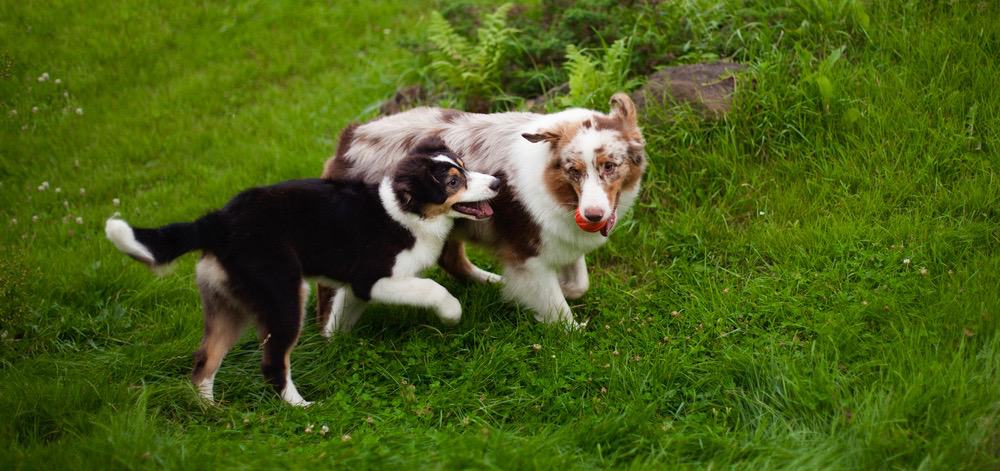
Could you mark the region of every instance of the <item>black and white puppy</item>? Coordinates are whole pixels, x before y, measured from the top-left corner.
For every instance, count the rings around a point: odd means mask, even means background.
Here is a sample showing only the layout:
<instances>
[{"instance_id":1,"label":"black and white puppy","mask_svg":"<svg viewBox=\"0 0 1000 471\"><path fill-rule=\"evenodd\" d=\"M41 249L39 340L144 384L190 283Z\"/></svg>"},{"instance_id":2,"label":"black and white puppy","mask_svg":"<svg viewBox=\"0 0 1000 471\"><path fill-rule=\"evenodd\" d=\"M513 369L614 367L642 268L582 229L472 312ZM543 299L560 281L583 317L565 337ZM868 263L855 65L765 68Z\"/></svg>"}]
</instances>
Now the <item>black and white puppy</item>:
<instances>
[{"instance_id":1,"label":"black and white puppy","mask_svg":"<svg viewBox=\"0 0 1000 471\"><path fill-rule=\"evenodd\" d=\"M197 220L148 229L130 227L125 221L112 218L106 222L106 236L122 252L155 268L198 248L204 253L197 265L197 282L203 302L205 329L200 348L196 353L192 379L202 396L213 401L213 380L223 358L253 318L263 347L262 374L287 403L299 406L308 405L295 388L291 378L289 356L299 336L308 294L307 277L327 286L350 288L343 291L361 302L370 301L432 308L446 325L460 321L461 305L443 286L418 274L436 262L456 218L485 219L493 215L488 200L496 196L500 181L490 175L467 171L460 159L435 137L421 143L377 186L354 181L309 179L287 181L273 186L249 189L239 194L220 210L211 212Z\"/></svg>"}]
</instances>

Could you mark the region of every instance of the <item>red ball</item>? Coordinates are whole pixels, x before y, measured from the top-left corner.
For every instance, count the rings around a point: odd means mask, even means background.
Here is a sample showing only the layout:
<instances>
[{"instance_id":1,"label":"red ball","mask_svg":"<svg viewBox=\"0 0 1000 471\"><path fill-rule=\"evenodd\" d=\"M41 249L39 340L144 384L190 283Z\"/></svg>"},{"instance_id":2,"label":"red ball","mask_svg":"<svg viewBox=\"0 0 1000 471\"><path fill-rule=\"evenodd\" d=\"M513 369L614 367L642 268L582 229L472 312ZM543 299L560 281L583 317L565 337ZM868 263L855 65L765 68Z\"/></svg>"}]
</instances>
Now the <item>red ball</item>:
<instances>
[{"instance_id":1,"label":"red ball","mask_svg":"<svg viewBox=\"0 0 1000 471\"><path fill-rule=\"evenodd\" d=\"M578 208L575 213L575 220L577 225L583 230L587 232L597 232L604 228L608 221L592 222L588 220L580 213Z\"/></svg>"}]
</instances>

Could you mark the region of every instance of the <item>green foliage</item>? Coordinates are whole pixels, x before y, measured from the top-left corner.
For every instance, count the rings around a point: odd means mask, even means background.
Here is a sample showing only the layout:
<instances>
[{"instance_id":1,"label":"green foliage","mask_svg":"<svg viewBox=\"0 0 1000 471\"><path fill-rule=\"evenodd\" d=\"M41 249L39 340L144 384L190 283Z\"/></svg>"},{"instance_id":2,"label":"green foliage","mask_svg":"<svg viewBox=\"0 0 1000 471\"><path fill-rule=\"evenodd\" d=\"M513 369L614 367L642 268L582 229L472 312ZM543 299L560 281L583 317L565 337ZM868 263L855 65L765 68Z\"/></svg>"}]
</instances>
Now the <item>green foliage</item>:
<instances>
[{"instance_id":1,"label":"green foliage","mask_svg":"<svg viewBox=\"0 0 1000 471\"><path fill-rule=\"evenodd\" d=\"M824 114L839 116L845 125L852 125L861 117L861 112L857 107L851 106L850 100L844 96L840 86L837 82L837 76L834 69L837 63L841 60L845 47L845 45L831 51L823 60L817 60L807 49L797 44L796 49L802 74L799 79L800 91L805 99L812 99L820 103Z\"/></svg>"},{"instance_id":2,"label":"green foliage","mask_svg":"<svg viewBox=\"0 0 1000 471\"><path fill-rule=\"evenodd\" d=\"M431 69L436 79L445 84L453 91L457 92L466 105L479 111L486 111L493 97L503 92L500 80L501 67L506 59L514 49L514 36L516 29L507 26L507 16L513 5L508 3L500 6L493 12L482 17L475 44L456 32L453 26L437 11L432 12L428 27L428 37L437 49L434 51L435 59L431 64Z\"/></svg>"},{"instance_id":3,"label":"green foliage","mask_svg":"<svg viewBox=\"0 0 1000 471\"><path fill-rule=\"evenodd\" d=\"M608 47L599 58L589 55L572 45L567 46L565 67L568 72L569 93L560 99L563 105L593 108L604 108L614 92L631 89L637 82L628 78L629 72L630 44L628 38L621 38Z\"/></svg>"},{"instance_id":4,"label":"green foliage","mask_svg":"<svg viewBox=\"0 0 1000 471\"><path fill-rule=\"evenodd\" d=\"M870 27L870 18L860 0L794 0L794 5L802 18L796 33L820 37L849 36L851 32L857 31L863 33Z\"/></svg>"}]
</instances>

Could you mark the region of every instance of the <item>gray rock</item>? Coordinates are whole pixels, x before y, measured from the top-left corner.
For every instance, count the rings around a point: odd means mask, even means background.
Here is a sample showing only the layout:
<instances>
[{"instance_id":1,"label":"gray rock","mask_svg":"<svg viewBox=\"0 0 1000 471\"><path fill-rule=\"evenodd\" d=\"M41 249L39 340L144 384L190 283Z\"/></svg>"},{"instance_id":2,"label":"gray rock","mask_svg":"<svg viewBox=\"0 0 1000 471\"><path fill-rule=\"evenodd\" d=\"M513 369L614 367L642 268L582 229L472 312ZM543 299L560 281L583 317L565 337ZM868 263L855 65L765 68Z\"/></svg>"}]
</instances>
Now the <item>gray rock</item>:
<instances>
[{"instance_id":1,"label":"gray rock","mask_svg":"<svg viewBox=\"0 0 1000 471\"><path fill-rule=\"evenodd\" d=\"M707 119L720 119L731 110L732 96L735 89L735 74L745 68L743 65L730 62L716 62L701 64L691 64L667 67L649 76L645 85L631 95L641 112L650 107L669 107L676 104L688 104Z\"/></svg>"}]
</instances>

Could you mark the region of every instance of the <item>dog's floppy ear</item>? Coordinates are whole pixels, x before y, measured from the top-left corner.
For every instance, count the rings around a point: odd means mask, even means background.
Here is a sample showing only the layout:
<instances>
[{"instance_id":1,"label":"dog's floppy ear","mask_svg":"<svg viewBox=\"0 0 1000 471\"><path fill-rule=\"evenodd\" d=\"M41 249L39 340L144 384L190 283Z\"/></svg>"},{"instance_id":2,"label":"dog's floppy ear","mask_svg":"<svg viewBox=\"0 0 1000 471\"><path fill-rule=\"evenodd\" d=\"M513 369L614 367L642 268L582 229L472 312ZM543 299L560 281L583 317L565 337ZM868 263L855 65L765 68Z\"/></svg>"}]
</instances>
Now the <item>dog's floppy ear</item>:
<instances>
[{"instance_id":1,"label":"dog's floppy ear","mask_svg":"<svg viewBox=\"0 0 1000 471\"><path fill-rule=\"evenodd\" d=\"M645 142L639 129L637 111L633 100L626 94L622 92L618 92L613 95L610 100L610 106L611 108L610 117L622 124L621 129L628 145L628 155L634 164L641 165L645 158L645 154L644 150Z\"/></svg>"},{"instance_id":2,"label":"dog's floppy ear","mask_svg":"<svg viewBox=\"0 0 1000 471\"><path fill-rule=\"evenodd\" d=\"M445 143L444 140L437 136L430 136L418 142L411 150L409 155L425 155L430 156L444 154L451 155L452 153Z\"/></svg>"},{"instance_id":3,"label":"dog's floppy ear","mask_svg":"<svg viewBox=\"0 0 1000 471\"><path fill-rule=\"evenodd\" d=\"M539 133L523 133L522 137L530 142L535 143L543 141L549 142L550 144L554 144L558 142L561 136L560 134L552 131L543 131Z\"/></svg>"},{"instance_id":4,"label":"dog's floppy ear","mask_svg":"<svg viewBox=\"0 0 1000 471\"><path fill-rule=\"evenodd\" d=\"M447 199L447 195L438 180L433 173L433 162L428 155L413 155L402 160L397 166L393 177L392 188L397 196L400 206L404 211L421 215L425 205L430 204L442 204Z\"/></svg>"},{"instance_id":5,"label":"dog's floppy ear","mask_svg":"<svg viewBox=\"0 0 1000 471\"><path fill-rule=\"evenodd\" d=\"M636 107L632 99L626 94L622 92L618 92L613 95L610 100L610 107L611 109L610 116L619 120L623 123L631 127L638 127Z\"/></svg>"}]
</instances>

